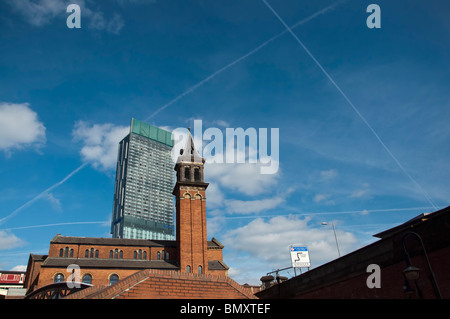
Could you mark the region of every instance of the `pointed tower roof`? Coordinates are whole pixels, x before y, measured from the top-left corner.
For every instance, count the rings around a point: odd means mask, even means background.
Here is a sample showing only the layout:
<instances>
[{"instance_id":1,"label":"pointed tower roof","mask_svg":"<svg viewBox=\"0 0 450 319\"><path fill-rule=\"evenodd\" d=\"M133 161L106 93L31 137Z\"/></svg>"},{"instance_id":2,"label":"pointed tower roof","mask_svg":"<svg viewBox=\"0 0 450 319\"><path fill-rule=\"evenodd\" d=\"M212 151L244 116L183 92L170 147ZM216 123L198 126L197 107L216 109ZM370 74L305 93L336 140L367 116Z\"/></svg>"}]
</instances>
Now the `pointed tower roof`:
<instances>
[{"instance_id":1,"label":"pointed tower roof","mask_svg":"<svg viewBox=\"0 0 450 319\"><path fill-rule=\"evenodd\" d=\"M180 155L177 160L177 163L185 162L190 163L204 163L205 161L199 154L195 147L195 146L192 135L190 131L190 128L188 128L188 135L186 141L185 147L184 148L180 150Z\"/></svg>"}]
</instances>

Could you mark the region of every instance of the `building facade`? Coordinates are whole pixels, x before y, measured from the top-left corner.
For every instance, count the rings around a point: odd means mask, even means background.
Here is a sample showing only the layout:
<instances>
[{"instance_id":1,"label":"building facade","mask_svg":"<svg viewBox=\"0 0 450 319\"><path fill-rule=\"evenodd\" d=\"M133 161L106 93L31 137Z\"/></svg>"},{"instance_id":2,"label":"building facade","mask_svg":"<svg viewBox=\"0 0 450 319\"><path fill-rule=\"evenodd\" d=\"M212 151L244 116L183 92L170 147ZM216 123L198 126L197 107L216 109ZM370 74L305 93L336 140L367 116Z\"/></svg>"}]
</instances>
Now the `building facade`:
<instances>
[{"instance_id":1,"label":"building facade","mask_svg":"<svg viewBox=\"0 0 450 319\"><path fill-rule=\"evenodd\" d=\"M0 299L17 297L19 298L24 296L26 289L24 289L25 276L25 272L21 271L8 271L0 270Z\"/></svg>"},{"instance_id":2,"label":"building facade","mask_svg":"<svg viewBox=\"0 0 450 319\"><path fill-rule=\"evenodd\" d=\"M173 146L172 133L137 120L132 118L129 134L119 143L112 217L111 232L113 238L143 239L158 240L174 240L174 204L172 192L174 184L173 163L171 153Z\"/></svg>"}]
</instances>

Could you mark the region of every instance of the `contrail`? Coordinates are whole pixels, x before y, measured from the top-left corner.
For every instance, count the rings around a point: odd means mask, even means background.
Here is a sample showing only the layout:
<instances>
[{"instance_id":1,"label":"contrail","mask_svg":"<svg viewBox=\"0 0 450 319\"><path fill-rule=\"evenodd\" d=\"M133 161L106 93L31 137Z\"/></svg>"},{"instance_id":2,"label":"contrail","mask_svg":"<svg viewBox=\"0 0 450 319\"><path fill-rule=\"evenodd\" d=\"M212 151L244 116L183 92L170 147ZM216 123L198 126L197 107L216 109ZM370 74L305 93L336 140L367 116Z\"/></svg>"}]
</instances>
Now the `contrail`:
<instances>
[{"instance_id":1,"label":"contrail","mask_svg":"<svg viewBox=\"0 0 450 319\"><path fill-rule=\"evenodd\" d=\"M364 211L367 211L369 213L375 213L396 212L403 211L424 210L428 210L431 208L435 209L435 207L412 207L410 208L401 208L381 209L359 210L349 211L345 211L323 212L316 212L294 213L287 214L269 215L264 215L242 216L228 216L223 219L247 219L266 218L270 218L284 216L306 216L329 215L353 214L360 214Z\"/></svg>"},{"instance_id":2,"label":"contrail","mask_svg":"<svg viewBox=\"0 0 450 319\"><path fill-rule=\"evenodd\" d=\"M272 12L284 26L286 29L294 38L306 52L321 70L324 74L339 92L373 134L385 150L390 156L401 170L420 191L430 204L437 210L437 206L431 199L425 191L417 181L408 173L404 167L394 155L380 137L353 103L347 96L333 79L303 43L296 35L292 30L277 13L267 2L266 0L262 0L263 2Z\"/></svg>"},{"instance_id":3,"label":"contrail","mask_svg":"<svg viewBox=\"0 0 450 319\"><path fill-rule=\"evenodd\" d=\"M56 223L52 224L34 225L24 226L9 228L0 229L0 231L11 230L15 230L28 229L37 228L52 227L57 226L76 225L95 224L106 224L111 222L109 221L93 221L89 222L76 222Z\"/></svg>"},{"instance_id":4,"label":"contrail","mask_svg":"<svg viewBox=\"0 0 450 319\"><path fill-rule=\"evenodd\" d=\"M73 171L60 181L56 183L39 194L15 210L10 214L7 216L0 219L0 224L2 224L7 220L11 218L25 208L29 206L49 193L53 190L58 187L64 183L88 164L88 162L86 162Z\"/></svg>"},{"instance_id":5,"label":"contrail","mask_svg":"<svg viewBox=\"0 0 450 319\"><path fill-rule=\"evenodd\" d=\"M289 31L285 30L267 40L252 50L230 63L218 70L196 84L192 86L176 97L164 105L159 108L143 121L148 121L165 109L178 101L185 96L191 93L204 84L234 65L238 63L257 52L266 46L270 43L283 35ZM293 29L315 18L320 15L322 15L333 9L345 1L341 1L322 9L311 15L299 21L290 27Z\"/></svg>"}]
</instances>

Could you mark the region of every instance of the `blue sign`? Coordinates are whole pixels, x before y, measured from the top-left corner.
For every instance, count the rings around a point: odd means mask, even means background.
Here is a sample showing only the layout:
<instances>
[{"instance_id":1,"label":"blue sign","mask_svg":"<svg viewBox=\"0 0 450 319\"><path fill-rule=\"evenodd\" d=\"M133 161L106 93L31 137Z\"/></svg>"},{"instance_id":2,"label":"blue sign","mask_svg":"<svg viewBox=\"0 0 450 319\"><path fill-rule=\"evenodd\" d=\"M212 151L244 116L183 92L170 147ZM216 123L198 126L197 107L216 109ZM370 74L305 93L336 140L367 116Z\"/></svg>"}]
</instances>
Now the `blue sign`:
<instances>
[{"instance_id":1,"label":"blue sign","mask_svg":"<svg viewBox=\"0 0 450 319\"><path fill-rule=\"evenodd\" d=\"M291 251L307 251L307 247L291 247Z\"/></svg>"}]
</instances>

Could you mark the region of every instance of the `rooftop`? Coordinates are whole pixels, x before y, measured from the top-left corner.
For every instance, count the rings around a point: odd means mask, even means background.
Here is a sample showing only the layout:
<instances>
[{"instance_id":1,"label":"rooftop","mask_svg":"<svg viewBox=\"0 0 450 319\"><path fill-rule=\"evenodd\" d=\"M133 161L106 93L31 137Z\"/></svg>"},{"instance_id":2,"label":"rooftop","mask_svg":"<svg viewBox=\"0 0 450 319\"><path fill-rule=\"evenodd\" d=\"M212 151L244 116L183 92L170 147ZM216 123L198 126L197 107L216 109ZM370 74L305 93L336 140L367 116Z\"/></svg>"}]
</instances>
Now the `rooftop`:
<instances>
[{"instance_id":1,"label":"rooftop","mask_svg":"<svg viewBox=\"0 0 450 319\"><path fill-rule=\"evenodd\" d=\"M159 142L169 146L173 147L174 143L172 133L163 129L153 126L133 118L132 117L130 132L140 135Z\"/></svg>"}]
</instances>

